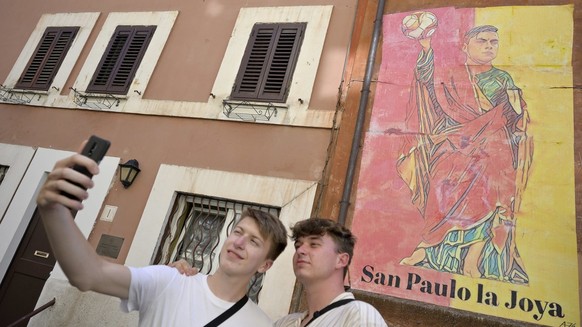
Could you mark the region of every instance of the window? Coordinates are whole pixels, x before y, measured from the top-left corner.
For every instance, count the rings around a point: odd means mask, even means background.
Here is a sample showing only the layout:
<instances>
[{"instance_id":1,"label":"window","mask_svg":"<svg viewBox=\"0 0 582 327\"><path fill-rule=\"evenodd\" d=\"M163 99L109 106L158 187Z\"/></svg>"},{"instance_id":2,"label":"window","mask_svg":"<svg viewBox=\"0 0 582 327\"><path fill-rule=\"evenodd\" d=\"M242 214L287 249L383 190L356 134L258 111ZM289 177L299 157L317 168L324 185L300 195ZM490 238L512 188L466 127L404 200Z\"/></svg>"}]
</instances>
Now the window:
<instances>
[{"instance_id":1,"label":"window","mask_svg":"<svg viewBox=\"0 0 582 327\"><path fill-rule=\"evenodd\" d=\"M218 256L225 239L232 230L236 221L240 218L245 208L250 207L268 212L278 217L279 209L268 206L261 206L249 203L238 202L203 196L194 196L186 194L178 194L174 203L162 235L161 240L154 259L154 264L167 264L182 259L186 260L194 267L198 268L200 272L207 274L214 272L218 266ZM258 302L258 295L262 287L263 273L252 278L249 286L248 297L255 302Z\"/></svg>"},{"instance_id":2,"label":"window","mask_svg":"<svg viewBox=\"0 0 582 327\"><path fill-rule=\"evenodd\" d=\"M49 89L56 74L80 28L78 27L48 27L45 31L35 51L27 65L23 73L14 87L20 89L41 90L45 91Z\"/></svg>"},{"instance_id":3,"label":"window","mask_svg":"<svg viewBox=\"0 0 582 327\"><path fill-rule=\"evenodd\" d=\"M232 92L231 99L277 102L285 102L288 94L288 90L296 63L307 23L284 23L279 24L254 24Z\"/></svg>"},{"instance_id":4,"label":"window","mask_svg":"<svg viewBox=\"0 0 582 327\"><path fill-rule=\"evenodd\" d=\"M87 92L100 93L123 94L127 94L129 88L146 50L153 36L156 26L117 26L103 56L100 61L94 74L87 88Z\"/></svg>"},{"instance_id":5,"label":"window","mask_svg":"<svg viewBox=\"0 0 582 327\"><path fill-rule=\"evenodd\" d=\"M1 185L3 181L6 174L7 174L9 167L10 166L0 165L0 183Z\"/></svg>"}]
</instances>

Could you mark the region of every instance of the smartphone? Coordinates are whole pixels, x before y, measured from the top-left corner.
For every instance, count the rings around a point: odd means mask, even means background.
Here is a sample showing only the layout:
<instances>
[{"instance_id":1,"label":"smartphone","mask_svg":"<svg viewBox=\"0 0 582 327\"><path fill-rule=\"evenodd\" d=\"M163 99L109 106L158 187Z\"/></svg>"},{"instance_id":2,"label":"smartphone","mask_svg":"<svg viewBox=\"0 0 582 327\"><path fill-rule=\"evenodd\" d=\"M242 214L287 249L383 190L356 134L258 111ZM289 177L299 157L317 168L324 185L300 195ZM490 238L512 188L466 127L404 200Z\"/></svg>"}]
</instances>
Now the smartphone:
<instances>
[{"instance_id":1,"label":"smartphone","mask_svg":"<svg viewBox=\"0 0 582 327\"><path fill-rule=\"evenodd\" d=\"M108 150L110 146L110 141L106 140L94 135L92 135L87 142L81 152L81 154L88 157L92 159L99 164L104 157ZM84 166L74 165L73 169L91 178L93 176ZM79 199L63 191L62 194L72 199ZM79 184L73 183L76 185L80 186Z\"/></svg>"}]
</instances>

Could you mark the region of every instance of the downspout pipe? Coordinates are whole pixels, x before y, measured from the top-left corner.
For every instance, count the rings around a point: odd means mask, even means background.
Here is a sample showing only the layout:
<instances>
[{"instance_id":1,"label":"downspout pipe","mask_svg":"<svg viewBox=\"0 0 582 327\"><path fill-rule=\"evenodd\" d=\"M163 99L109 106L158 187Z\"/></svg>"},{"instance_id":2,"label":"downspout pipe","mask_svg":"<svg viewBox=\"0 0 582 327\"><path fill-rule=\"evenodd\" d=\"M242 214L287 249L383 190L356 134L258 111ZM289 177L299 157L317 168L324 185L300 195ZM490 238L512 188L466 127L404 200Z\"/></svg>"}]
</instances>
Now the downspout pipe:
<instances>
[{"instance_id":1,"label":"downspout pipe","mask_svg":"<svg viewBox=\"0 0 582 327\"><path fill-rule=\"evenodd\" d=\"M371 43L366 66L364 80L362 88L354 134L352 141L352 145L346 175L342 197L340 204L340 209L338 221L341 225L345 225L352 189L358 156L360 149L360 145L366 113L366 109L368 102L370 92L370 88L374 64L379 41L385 4L385 0L379 0L376 15Z\"/></svg>"}]
</instances>

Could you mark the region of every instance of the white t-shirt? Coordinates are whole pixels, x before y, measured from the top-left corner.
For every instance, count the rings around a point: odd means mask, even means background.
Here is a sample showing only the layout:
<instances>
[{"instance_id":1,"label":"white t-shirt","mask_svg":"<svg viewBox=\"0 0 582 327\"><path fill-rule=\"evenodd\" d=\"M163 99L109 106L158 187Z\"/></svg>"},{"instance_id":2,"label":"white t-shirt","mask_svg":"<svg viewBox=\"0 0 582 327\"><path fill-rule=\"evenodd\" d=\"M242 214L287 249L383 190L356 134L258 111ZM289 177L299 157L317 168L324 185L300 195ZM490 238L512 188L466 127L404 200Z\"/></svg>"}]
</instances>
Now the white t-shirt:
<instances>
[{"instance_id":1,"label":"white t-shirt","mask_svg":"<svg viewBox=\"0 0 582 327\"><path fill-rule=\"evenodd\" d=\"M221 300L212 293L207 284L207 275L199 274L192 276L181 275L176 269L161 265L139 268L130 267L131 275L131 281L128 299L121 302L122 311L129 312L135 310L139 310L139 326L186 326L201 327L209 322L231 307L234 303ZM249 299L243 307L221 325L221 327L272 327L272 320L253 302Z\"/></svg>"},{"instance_id":2,"label":"white t-shirt","mask_svg":"<svg viewBox=\"0 0 582 327\"><path fill-rule=\"evenodd\" d=\"M332 309L328 311L311 322L307 327L360 327L364 326L375 327L387 327L387 324L377 310L371 305L362 301L353 301ZM299 327L303 318L307 316L307 312L293 313L281 318L275 322L274 327ZM353 293L345 292L333 299L331 303L344 299L354 299Z\"/></svg>"}]
</instances>

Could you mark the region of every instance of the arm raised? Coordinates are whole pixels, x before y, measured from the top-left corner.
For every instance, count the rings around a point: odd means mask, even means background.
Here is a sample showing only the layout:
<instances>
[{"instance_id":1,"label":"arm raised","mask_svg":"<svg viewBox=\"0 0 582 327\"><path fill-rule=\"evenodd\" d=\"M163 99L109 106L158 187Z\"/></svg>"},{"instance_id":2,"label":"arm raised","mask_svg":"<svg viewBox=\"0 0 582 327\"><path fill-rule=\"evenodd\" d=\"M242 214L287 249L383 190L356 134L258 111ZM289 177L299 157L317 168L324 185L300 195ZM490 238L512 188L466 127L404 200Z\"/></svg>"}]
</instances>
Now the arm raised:
<instances>
[{"instance_id":1,"label":"arm raised","mask_svg":"<svg viewBox=\"0 0 582 327\"><path fill-rule=\"evenodd\" d=\"M50 244L59 263L72 285L83 291L89 290L126 299L128 295L131 278L129 269L122 265L110 262L97 255L74 222L71 210L80 210L84 207L81 201L88 197L88 193L85 189L93 188L93 181L88 177L72 169L75 164L86 167L94 175L98 174L99 170L97 163L89 158L79 154L75 154L56 163L53 169L49 174L45 183L41 189L37 198L37 205L45 227ZM79 199L72 199L62 194L64 192L70 194Z\"/></svg>"}]
</instances>

